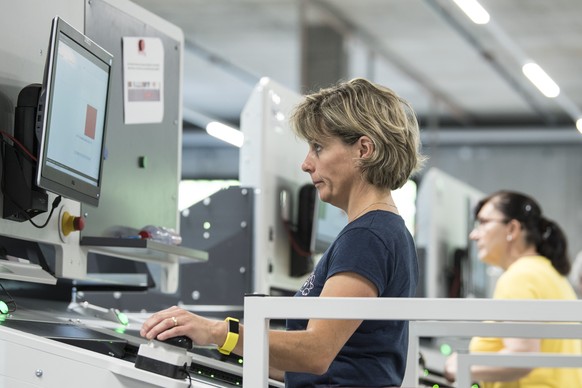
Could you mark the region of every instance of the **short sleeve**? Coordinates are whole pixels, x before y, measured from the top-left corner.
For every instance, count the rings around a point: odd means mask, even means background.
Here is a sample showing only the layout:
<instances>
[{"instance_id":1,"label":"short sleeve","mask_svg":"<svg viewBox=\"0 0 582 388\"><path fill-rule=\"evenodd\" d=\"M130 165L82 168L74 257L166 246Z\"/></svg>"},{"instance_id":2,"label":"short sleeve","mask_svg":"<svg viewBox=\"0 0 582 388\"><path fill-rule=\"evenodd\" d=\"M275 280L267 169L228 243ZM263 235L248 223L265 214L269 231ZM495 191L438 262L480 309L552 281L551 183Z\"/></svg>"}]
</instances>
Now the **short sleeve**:
<instances>
[{"instance_id":1,"label":"short sleeve","mask_svg":"<svg viewBox=\"0 0 582 388\"><path fill-rule=\"evenodd\" d=\"M331 254L327 276L328 278L338 273L345 272L351 272L356 273L364 277L373 283L377 288L379 295L382 295L393 271L390 268L394 260L394 256L381 239L375 234L369 230L362 228L358 228L350 230L338 237L336 248Z\"/></svg>"}]
</instances>

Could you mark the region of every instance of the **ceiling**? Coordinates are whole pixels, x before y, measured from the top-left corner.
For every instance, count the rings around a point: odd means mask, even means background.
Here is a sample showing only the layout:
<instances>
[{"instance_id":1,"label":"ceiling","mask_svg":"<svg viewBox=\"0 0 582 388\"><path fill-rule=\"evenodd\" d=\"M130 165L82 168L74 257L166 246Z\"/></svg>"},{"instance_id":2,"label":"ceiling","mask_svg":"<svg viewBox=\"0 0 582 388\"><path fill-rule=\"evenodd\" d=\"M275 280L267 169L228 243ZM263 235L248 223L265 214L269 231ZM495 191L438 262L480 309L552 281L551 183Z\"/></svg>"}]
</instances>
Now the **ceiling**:
<instances>
[{"instance_id":1,"label":"ceiling","mask_svg":"<svg viewBox=\"0 0 582 388\"><path fill-rule=\"evenodd\" d=\"M483 26L472 23L451 0L132 0L137 4L181 28L185 36L184 79L184 121L201 126L204 118L211 118L237 125L240 113L252 89L261 77L267 76L300 93L326 84L326 79L317 80L317 74L336 75L344 79L363 76L390 87L412 103L423 127L464 128L575 128L576 117L582 117L582 0L480 0L491 16L491 22ZM536 61L556 82L562 91L557 98L546 98L522 75L521 66L528 60Z\"/></svg>"}]
</instances>

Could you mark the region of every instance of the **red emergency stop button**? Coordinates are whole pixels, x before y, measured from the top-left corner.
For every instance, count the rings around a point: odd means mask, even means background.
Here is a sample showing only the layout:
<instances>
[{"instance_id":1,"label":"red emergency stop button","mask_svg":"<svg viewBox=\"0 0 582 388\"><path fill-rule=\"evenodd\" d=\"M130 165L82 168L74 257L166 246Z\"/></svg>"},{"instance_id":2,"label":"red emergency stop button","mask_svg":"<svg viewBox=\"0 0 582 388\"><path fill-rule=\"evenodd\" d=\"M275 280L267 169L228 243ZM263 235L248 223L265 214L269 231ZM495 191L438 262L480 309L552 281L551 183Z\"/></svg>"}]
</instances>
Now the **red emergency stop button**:
<instances>
[{"instance_id":1,"label":"red emergency stop button","mask_svg":"<svg viewBox=\"0 0 582 388\"><path fill-rule=\"evenodd\" d=\"M78 216L74 216L69 213L66 210L63 214L61 222L62 230L64 236L68 236L71 232L75 231L79 231L83 230L85 225L85 221L83 217Z\"/></svg>"}]
</instances>

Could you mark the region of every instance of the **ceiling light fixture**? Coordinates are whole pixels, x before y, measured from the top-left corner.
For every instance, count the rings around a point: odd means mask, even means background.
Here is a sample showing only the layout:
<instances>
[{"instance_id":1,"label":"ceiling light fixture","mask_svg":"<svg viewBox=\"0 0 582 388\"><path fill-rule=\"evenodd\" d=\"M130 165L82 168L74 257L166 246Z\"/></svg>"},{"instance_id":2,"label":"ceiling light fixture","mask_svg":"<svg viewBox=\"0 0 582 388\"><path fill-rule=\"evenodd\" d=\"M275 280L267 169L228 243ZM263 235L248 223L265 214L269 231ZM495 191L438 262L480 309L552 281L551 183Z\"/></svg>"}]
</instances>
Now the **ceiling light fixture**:
<instances>
[{"instance_id":1,"label":"ceiling light fixture","mask_svg":"<svg viewBox=\"0 0 582 388\"><path fill-rule=\"evenodd\" d=\"M239 130L233 128L222 123L215 121L211 121L206 126L206 131L208 134L233 145L240 148L244 142L244 134Z\"/></svg>"},{"instance_id":2,"label":"ceiling light fixture","mask_svg":"<svg viewBox=\"0 0 582 388\"><path fill-rule=\"evenodd\" d=\"M530 62L523 65L522 70L524 74L545 96L549 98L553 98L557 97L560 93L560 88L542 68L537 64L533 62Z\"/></svg>"},{"instance_id":3,"label":"ceiling light fixture","mask_svg":"<svg viewBox=\"0 0 582 388\"><path fill-rule=\"evenodd\" d=\"M490 19L490 15L477 0L453 0L456 5L476 24L487 24Z\"/></svg>"},{"instance_id":4,"label":"ceiling light fixture","mask_svg":"<svg viewBox=\"0 0 582 388\"><path fill-rule=\"evenodd\" d=\"M539 65L535 64L527 54L515 43L511 37L490 18L486 10L474 0L453 0L460 9L462 9L467 16L476 23L487 23L485 27L492 35L505 49L522 67L522 71L527 78L548 98L554 98L555 103L559 105L569 116L576 125L577 130L582 134L582 111L578 105L568 97L565 93L560 91L560 88ZM472 7L477 10L481 9L483 17L471 16L471 12ZM429 4L436 3L432 0L426 0Z\"/></svg>"}]
</instances>

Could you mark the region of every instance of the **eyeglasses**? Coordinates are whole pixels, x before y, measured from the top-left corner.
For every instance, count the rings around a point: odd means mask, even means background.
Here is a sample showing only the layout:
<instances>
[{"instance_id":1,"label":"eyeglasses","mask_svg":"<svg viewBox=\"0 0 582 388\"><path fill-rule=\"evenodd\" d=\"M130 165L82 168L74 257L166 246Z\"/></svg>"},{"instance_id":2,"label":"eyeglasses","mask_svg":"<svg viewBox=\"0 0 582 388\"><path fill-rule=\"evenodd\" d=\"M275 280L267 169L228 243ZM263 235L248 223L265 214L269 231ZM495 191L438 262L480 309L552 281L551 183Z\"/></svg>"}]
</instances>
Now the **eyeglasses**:
<instances>
[{"instance_id":1,"label":"eyeglasses","mask_svg":"<svg viewBox=\"0 0 582 388\"><path fill-rule=\"evenodd\" d=\"M486 224L491 223L499 223L506 224L510 221L506 219L495 219L477 218L474 223L473 229L476 230L482 229Z\"/></svg>"}]
</instances>

